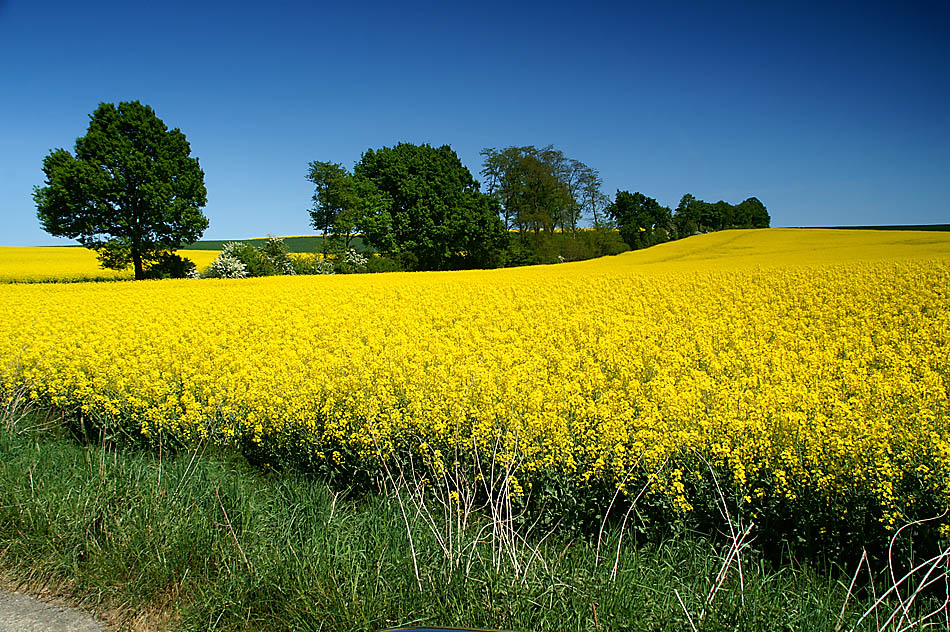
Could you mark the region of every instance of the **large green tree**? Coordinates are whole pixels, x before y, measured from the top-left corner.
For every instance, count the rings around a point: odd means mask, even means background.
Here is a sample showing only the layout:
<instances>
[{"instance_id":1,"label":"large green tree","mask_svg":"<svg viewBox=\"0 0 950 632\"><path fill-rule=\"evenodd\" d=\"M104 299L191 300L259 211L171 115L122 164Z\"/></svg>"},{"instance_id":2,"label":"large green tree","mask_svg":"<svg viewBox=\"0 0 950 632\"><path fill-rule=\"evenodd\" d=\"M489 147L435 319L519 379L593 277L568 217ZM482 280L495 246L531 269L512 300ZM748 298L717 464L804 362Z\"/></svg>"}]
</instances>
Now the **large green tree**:
<instances>
[{"instance_id":1,"label":"large green tree","mask_svg":"<svg viewBox=\"0 0 950 632\"><path fill-rule=\"evenodd\" d=\"M770 216L764 204L757 197L750 197L735 207L735 213L737 221L741 227L762 228L768 228L770 225Z\"/></svg>"},{"instance_id":2,"label":"large green tree","mask_svg":"<svg viewBox=\"0 0 950 632\"><path fill-rule=\"evenodd\" d=\"M697 200L691 193L687 193L682 196L678 205L674 212L673 219L678 237L683 238L694 235L699 231L699 225L702 201Z\"/></svg>"},{"instance_id":3,"label":"large green tree","mask_svg":"<svg viewBox=\"0 0 950 632\"><path fill-rule=\"evenodd\" d=\"M343 214L345 203L343 192L345 188L344 181L349 175L341 164L323 161L312 161L309 166L307 179L311 181L314 185L313 205L309 212L311 216L311 223L314 228L321 231L323 236L323 254L327 255L327 241L338 217Z\"/></svg>"},{"instance_id":4,"label":"large green tree","mask_svg":"<svg viewBox=\"0 0 950 632\"><path fill-rule=\"evenodd\" d=\"M381 251L397 255L408 268L428 270L491 267L498 264L507 241L507 233L498 215L498 207L494 199L480 192L478 184L449 145L439 147L401 143L393 147L367 151L355 166L353 176L358 185L359 199L375 196L376 203L365 204L359 224L367 241Z\"/></svg>"},{"instance_id":5,"label":"large green tree","mask_svg":"<svg viewBox=\"0 0 950 632\"><path fill-rule=\"evenodd\" d=\"M533 146L512 147L502 149L486 148L481 151L484 161L481 174L485 179L489 194L498 200L506 227L518 229L523 239L530 233L536 235L553 233L555 228L576 233L580 222L587 215L595 215L603 205L599 189L601 182L597 172L582 162L569 158L551 145L539 149ZM595 224L600 224L599 218L595 217Z\"/></svg>"},{"instance_id":6,"label":"large green tree","mask_svg":"<svg viewBox=\"0 0 950 632\"><path fill-rule=\"evenodd\" d=\"M748 198L736 206L721 200L715 203L711 203L696 199L693 195L685 193L674 213L674 223L681 238L697 233L739 228L768 228L770 224L770 217L764 204L755 197Z\"/></svg>"},{"instance_id":7,"label":"large green tree","mask_svg":"<svg viewBox=\"0 0 950 632\"><path fill-rule=\"evenodd\" d=\"M178 129L169 129L148 105L133 101L117 104L101 103L93 113L86 134L75 141L75 155L62 148L53 150L44 160L45 185L34 189L34 197L41 226L52 235L77 239L85 246L96 251L104 268L123 269L133 264L136 279L145 278L148 264L157 260L165 253L200 238L209 222L200 210L207 202L204 174L183 133Z\"/></svg>"},{"instance_id":8,"label":"large green tree","mask_svg":"<svg viewBox=\"0 0 950 632\"><path fill-rule=\"evenodd\" d=\"M349 249L353 238L362 231L366 218L388 208L391 201L386 194L378 190L373 183L365 178L356 177L338 163L312 161L309 166L308 178L315 186L313 205L310 211L312 227L323 232L323 254L327 254L328 235L342 245L344 250Z\"/></svg>"},{"instance_id":9,"label":"large green tree","mask_svg":"<svg viewBox=\"0 0 950 632\"><path fill-rule=\"evenodd\" d=\"M605 210L617 224L621 236L631 249L643 248L667 240L673 228L672 212L668 207L661 205L658 201L639 192L617 191L614 202Z\"/></svg>"}]
</instances>

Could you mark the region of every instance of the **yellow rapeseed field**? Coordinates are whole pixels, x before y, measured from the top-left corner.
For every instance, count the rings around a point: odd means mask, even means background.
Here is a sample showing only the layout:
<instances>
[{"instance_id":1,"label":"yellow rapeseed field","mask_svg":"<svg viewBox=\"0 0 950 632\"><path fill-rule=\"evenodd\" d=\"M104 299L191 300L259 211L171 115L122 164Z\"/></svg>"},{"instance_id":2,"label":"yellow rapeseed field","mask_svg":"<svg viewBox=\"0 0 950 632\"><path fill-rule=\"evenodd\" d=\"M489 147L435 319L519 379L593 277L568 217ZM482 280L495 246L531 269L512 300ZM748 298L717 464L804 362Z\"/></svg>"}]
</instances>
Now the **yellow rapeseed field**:
<instances>
[{"instance_id":1,"label":"yellow rapeseed field","mask_svg":"<svg viewBox=\"0 0 950 632\"><path fill-rule=\"evenodd\" d=\"M270 458L300 458L312 466L373 470L384 459L413 454L435 472L454 461L511 464L514 494L526 494L552 474L578 485L634 488L634 481L654 480L653 499L684 515L708 500L705 459L719 474L721 485L751 512L798 519L805 515L845 518L860 509L885 529L913 515L947 507L950 487L950 233L771 229L710 234L589 262L489 271L95 284L0 286L0 380L8 395L20 387L42 402L77 412L100 424L118 424L155 437L240 443Z\"/></svg>"},{"instance_id":2,"label":"yellow rapeseed field","mask_svg":"<svg viewBox=\"0 0 950 632\"><path fill-rule=\"evenodd\" d=\"M134 278L132 268L121 271L102 269L94 251L81 247L0 247L0 282L25 282L130 279ZM180 256L190 259L200 271L205 268L217 257L218 251L178 251Z\"/></svg>"}]
</instances>

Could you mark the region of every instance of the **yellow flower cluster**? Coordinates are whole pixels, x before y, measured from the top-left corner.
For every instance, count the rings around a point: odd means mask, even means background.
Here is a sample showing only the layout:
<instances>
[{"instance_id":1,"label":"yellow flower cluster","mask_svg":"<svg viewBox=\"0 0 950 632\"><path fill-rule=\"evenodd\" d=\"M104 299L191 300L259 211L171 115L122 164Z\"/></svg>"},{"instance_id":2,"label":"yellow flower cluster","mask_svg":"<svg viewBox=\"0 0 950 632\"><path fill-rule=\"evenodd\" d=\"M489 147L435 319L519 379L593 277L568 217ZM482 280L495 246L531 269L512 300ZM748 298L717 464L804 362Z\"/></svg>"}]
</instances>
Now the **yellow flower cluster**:
<instances>
[{"instance_id":1,"label":"yellow flower cluster","mask_svg":"<svg viewBox=\"0 0 950 632\"><path fill-rule=\"evenodd\" d=\"M242 441L334 462L356 458L370 465L400 450L424 450L436 460L489 459L511 464L525 490L539 473L559 471L577 480L618 484L656 472L656 488L683 512L691 509L686 483L698 472L696 454L717 468L724 483L754 504L794 502L804 496L833 508L857 497L871 499L888 523L900 520L913 502L947 503L950 491L950 234L935 233L772 229L715 233L589 262L487 271L96 284L0 286L0 383L8 394L22 387L43 403L80 411L101 423L122 422L152 437L165 433L186 440ZM902 497L910 480L919 493Z\"/></svg>"},{"instance_id":2,"label":"yellow flower cluster","mask_svg":"<svg viewBox=\"0 0 950 632\"><path fill-rule=\"evenodd\" d=\"M131 268L121 271L102 269L94 251L81 247L0 247L0 282L25 282L130 279L134 276ZM190 259L200 271L204 269L217 257L218 251L194 250L177 252L180 256Z\"/></svg>"}]
</instances>

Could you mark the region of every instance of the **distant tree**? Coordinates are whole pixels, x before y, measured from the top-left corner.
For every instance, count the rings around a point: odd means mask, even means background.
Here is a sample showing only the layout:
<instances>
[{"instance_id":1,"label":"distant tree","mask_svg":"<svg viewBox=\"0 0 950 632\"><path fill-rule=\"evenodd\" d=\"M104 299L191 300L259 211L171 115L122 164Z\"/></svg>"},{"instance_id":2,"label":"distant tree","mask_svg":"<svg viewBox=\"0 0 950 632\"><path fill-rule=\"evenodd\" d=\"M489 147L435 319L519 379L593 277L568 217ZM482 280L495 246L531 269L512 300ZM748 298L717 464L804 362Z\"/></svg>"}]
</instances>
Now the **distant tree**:
<instances>
[{"instance_id":1,"label":"distant tree","mask_svg":"<svg viewBox=\"0 0 950 632\"><path fill-rule=\"evenodd\" d=\"M354 168L354 176L362 188L358 197L365 201L369 195L382 204L365 204L359 224L367 241L380 251L397 255L407 267L418 269L445 269L491 267L498 264L507 241L507 231L498 216L499 208L494 199L480 192L478 184L449 145L438 147L401 143L393 147L366 151Z\"/></svg>"},{"instance_id":2,"label":"distant tree","mask_svg":"<svg viewBox=\"0 0 950 632\"><path fill-rule=\"evenodd\" d=\"M601 187L603 183L597 171L590 167L580 175L580 204L583 215L591 220L592 226L595 230L605 228L606 218L605 209L610 203L609 197L602 192Z\"/></svg>"},{"instance_id":3,"label":"distant tree","mask_svg":"<svg viewBox=\"0 0 950 632\"><path fill-rule=\"evenodd\" d=\"M736 208L736 214L740 221L741 227L756 228L768 228L770 225L770 217L764 204L755 197L750 197L739 204Z\"/></svg>"},{"instance_id":4,"label":"distant tree","mask_svg":"<svg viewBox=\"0 0 950 632\"><path fill-rule=\"evenodd\" d=\"M485 148L480 154L485 158L481 174L485 180L488 194L497 200L506 229L517 228L523 244L531 236L537 248L558 229L575 235L581 222L586 216L593 215L595 224L601 223L599 215L605 205L605 199L600 190L601 181L596 170L577 160L568 158L563 152L550 145L539 149L533 146L509 147L503 149Z\"/></svg>"},{"instance_id":5,"label":"distant tree","mask_svg":"<svg viewBox=\"0 0 950 632\"><path fill-rule=\"evenodd\" d=\"M698 215L698 221L700 232L710 232L719 230L721 227L720 214L715 204L699 200L701 201L697 201Z\"/></svg>"},{"instance_id":6,"label":"distant tree","mask_svg":"<svg viewBox=\"0 0 950 632\"><path fill-rule=\"evenodd\" d=\"M350 176L344 182L344 202L341 213L337 217L334 223L334 236L342 242L343 251L350 250L353 237L360 233L365 232L364 226L371 220L390 207L392 201L387 193L378 189L372 181L362 177Z\"/></svg>"},{"instance_id":7,"label":"distant tree","mask_svg":"<svg viewBox=\"0 0 950 632\"><path fill-rule=\"evenodd\" d=\"M500 151L493 148L485 148L480 152L484 159L483 167L480 173L485 180L488 195L497 200L505 229L509 230L515 228L518 219L519 199L521 195L524 176L521 161L523 148L510 147Z\"/></svg>"},{"instance_id":8,"label":"distant tree","mask_svg":"<svg viewBox=\"0 0 950 632\"><path fill-rule=\"evenodd\" d=\"M716 221L714 230L721 230L733 227L736 227L735 214L735 207L727 202L720 200L713 205L715 210Z\"/></svg>"},{"instance_id":9,"label":"distant tree","mask_svg":"<svg viewBox=\"0 0 950 632\"><path fill-rule=\"evenodd\" d=\"M674 210L673 219L677 235L680 238L691 236L699 231L699 224L700 214L699 201L691 194L688 193L683 195L676 209Z\"/></svg>"},{"instance_id":10,"label":"distant tree","mask_svg":"<svg viewBox=\"0 0 950 632\"><path fill-rule=\"evenodd\" d=\"M764 205L755 197L749 198L736 206L721 200L715 203L710 203L698 200L690 194L684 194L674 213L673 221L679 236L688 236L700 232L707 232L733 228L767 228L770 224L770 217Z\"/></svg>"},{"instance_id":11,"label":"distant tree","mask_svg":"<svg viewBox=\"0 0 950 632\"><path fill-rule=\"evenodd\" d=\"M556 169L559 179L563 184L566 195L564 209L561 215L560 228L564 231L576 235L580 222L596 213L599 209L595 205L599 203L603 195L600 191L601 180L597 171L580 161L564 157L562 153L557 151Z\"/></svg>"},{"instance_id":12,"label":"distant tree","mask_svg":"<svg viewBox=\"0 0 950 632\"><path fill-rule=\"evenodd\" d=\"M542 231L547 235L552 235L555 229L564 225L571 202L569 184L564 180L561 162L564 155L549 146L525 155L522 159L524 179L521 201L521 224L537 236Z\"/></svg>"},{"instance_id":13,"label":"distant tree","mask_svg":"<svg viewBox=\"0 0 950 632\"><path fill-rule=\"evenodd\" d=\"M361 224L366 217L387 206L389 201L386 195L381 192L368 180L354 176L338 163L314 161L309 164L308 178L315 186L313 205L310 211L312 226L323 233L323 255L327 254L329 236L341 243L343 252L350 249L352 239L362 230Z\"/></svg>"},{"instance_id":14,"label":"distant tree","mask_svg":"<svg viewBox=\"0 0 950 632\"><path fill-rule=\"evenodd\" d=\"M345 169L341 164L321 161L313 161L309 164L308 179L314 184L315 190L312 198L313 204L309 212L311 217L311 223L314 228L321 231L323 236L323 254L327 255L327 238L338 215L342 213L344 201L342 193L343 181L348 175Z\"/></svg>"},{"instance_id":15,"label":"distant tree","mask_svg":"<svg viewBox=\"0 0 950 632\"><path fill-rule=\"evenodd\" d=\"M101 103L91 116L86 135L76 140L75 155L62 148L53 150L44 160L45 186L35 187L33 196L42 228L52 235L78 239L81 244L96 251L103 267L121 269L132 263L136 279L145 279L148 264L159 260L161 255L200 238L209 222L200 210L207 203L204 176L197 158L190 156L190 146L180 129L168 129L149 106L133 101L117 104Z\"/></svg>"},{"instance_id":16,"label":"distant tree","mask_svg":"<svg viewBox=\"0 0 950 632\"><path fill-rule=\"evenodd\" d=\"M639 192L632 193L618 190L613 203L607 207L607 213L616 222L621 236L631 249L637 249L647 247L669 238L669 233L672 227L672 213L670 209L660 204L653 198L648 197Z\"/></svg>"}]
</instances>

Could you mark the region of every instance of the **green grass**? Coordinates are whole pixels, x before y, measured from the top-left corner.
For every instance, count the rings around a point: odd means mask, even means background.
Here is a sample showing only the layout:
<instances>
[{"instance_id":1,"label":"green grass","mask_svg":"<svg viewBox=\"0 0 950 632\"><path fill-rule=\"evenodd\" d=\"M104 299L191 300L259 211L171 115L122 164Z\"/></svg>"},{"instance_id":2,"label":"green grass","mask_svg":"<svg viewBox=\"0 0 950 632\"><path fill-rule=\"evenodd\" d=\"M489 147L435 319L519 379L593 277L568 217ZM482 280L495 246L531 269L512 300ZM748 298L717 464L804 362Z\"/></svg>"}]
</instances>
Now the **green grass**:
<instances>
[{"instance_id":1,"label":"green grass","mask_svg":"<svg viewBox=\"0 0 950 632\"><path fill-rule=\"evenodd\" d=\"M456 531L460 515L428 500L424 512L408 500L408 491L350 499L301 473L264 473L249 466L242 456L208 449L167 454L75 441L58 421L6 413L0 423L0 570L26 588L55 584L86 608L107 613L121 627L129 627L146 612L180 630L375 630L412 625L464 626L513 630L690 630L690 618L699 630L832 630L846 597L848 578L794 566L771 568L751 551L743 552L741 581L736 565L724 565L726 545L684 533L655 543L637 543L630 532L621 543L616 528L605 538L598 557L596 534L568 540L531 533L524 543L509 547L490 537L492 524L484 515L470 515L471 525ZM851 598L845 617L845 631L867 608L867 599ZM721 569L726 568L724 584L700 615Z\"/></svg>"}]
</instances>

